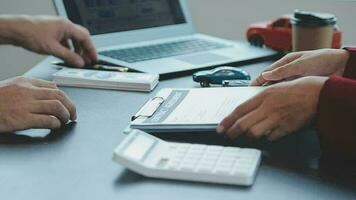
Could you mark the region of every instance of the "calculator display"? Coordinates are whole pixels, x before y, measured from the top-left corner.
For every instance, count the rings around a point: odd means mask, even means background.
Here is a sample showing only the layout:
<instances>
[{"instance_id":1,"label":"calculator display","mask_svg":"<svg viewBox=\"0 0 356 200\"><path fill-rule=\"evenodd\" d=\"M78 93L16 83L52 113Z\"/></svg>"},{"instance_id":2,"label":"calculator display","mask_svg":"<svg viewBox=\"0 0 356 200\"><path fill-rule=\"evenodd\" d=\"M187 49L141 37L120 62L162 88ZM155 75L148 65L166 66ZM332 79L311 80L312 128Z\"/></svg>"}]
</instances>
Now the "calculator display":
<instances>
[{"instance_id":1,"label":"calculator display","mask_svg":"<svg viewBox=\"0 0 356 200\"><path fill-rule=\"evenodd\" d=\"M150 150L151 147L155 144L155 140L151 138L141 135L137 135L131 142L126 149L123 154L127 157L135 161L140 161L145 156L146 152Z\"/></svg>"}]
</instances>

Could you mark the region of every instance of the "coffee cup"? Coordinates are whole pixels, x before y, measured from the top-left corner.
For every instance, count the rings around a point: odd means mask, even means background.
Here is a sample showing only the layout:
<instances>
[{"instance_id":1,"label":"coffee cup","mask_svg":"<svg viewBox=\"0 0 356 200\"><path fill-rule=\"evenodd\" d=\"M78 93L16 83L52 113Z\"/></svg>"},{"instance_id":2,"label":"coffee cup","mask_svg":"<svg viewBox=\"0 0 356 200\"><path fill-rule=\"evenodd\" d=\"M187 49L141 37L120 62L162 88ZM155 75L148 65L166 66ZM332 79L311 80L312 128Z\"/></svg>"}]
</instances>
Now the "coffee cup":
<instances>
[{"instance_id":1,"label":"coffee cup","mask_svg":"<svg viewBox=\"0 0 356 200\"><path fill-rule=\"evenodd\" d=\"M334 30L336 25L337 20L335 15L327 13L315 13L296 10L293 17L291 18L292 30L292 41L293 51L299 51L312 50L324 48L331 48L332 46Z\"/></svg>"}]
</instances>

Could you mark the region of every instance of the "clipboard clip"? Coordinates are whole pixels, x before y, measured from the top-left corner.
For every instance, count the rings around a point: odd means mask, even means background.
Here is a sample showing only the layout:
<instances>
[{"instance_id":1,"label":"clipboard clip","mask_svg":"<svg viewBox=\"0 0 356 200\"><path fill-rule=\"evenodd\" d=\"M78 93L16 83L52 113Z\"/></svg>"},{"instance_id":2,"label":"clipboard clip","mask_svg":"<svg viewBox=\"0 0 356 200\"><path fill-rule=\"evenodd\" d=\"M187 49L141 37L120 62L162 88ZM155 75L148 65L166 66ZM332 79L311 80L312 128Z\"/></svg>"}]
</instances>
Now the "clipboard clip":
<instances>
[{"instance_id":1,"label":"clipboard clip","mask_svg":"<svg viewBox=\"0 0 356 200\"><path fill-rule=\"evenodd\" d=\"M131 121L133 121L140 117L148 117L146 118L152 117L157 110L165 100L163 97L155 97L151 99L145 104L145 105L136 115L131 118Z\"/></svg>"}]
</instances>

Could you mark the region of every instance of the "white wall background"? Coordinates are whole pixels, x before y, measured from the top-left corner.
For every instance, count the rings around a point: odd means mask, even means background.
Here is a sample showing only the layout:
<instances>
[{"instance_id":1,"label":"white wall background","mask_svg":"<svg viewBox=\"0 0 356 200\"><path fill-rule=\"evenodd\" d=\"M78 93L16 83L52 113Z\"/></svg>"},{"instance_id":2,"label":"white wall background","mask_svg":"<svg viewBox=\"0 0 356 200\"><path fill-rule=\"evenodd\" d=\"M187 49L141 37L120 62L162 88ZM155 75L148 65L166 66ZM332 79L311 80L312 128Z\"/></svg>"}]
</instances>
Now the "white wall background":
<instances>
[{"instance_id":1,"label":"white wall background","mask_svg":"<svg viewBox=\"0 0 356 200\"><path fill-rule=\"evenodd\" d=\"M268 19L272 19L282 14L290 13L296 8L308 10L313 10L331 12L336 14L339 20L339 25L344 33L344 44L356 44L356 31L354 19L356 18L356 1L319 0L249 0L189 0L190 8L198 30L202 32L233 39L244 39L244 35L246 28L249 24L254 22ZM26 51L16 47L4 46L0 46L0 80L17 75L21 75L45 57L37 55ZM55 11L51 0L0 0L0 14L28 14L32 15L45 14L54 15Z\"/></svg>"}]
</instances>

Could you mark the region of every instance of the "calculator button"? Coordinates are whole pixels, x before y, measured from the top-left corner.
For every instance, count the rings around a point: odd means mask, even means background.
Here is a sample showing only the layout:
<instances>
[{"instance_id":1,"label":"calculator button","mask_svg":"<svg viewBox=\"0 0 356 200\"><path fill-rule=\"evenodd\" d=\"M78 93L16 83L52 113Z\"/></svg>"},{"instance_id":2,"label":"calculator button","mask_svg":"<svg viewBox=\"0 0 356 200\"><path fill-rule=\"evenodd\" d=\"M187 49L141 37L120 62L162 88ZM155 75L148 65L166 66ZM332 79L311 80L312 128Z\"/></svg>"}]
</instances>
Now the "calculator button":
<instances>
[{"instance_id":1,"label":"calculator button","mask_svg":"<svg viewBox=\"0 0 356 200\"><path fill-rule=\"evenodd\" d=\"M247 164L251 164L253 160L246 158L241 158L237 161L240 163Z\"/></svg>"},{"instance_id":2,"label":"calculator button","mask_svg":"<svg viewBox=\"0 0 356 200\"><path fill-rule=\"evenodd\" d=\"M230 153L234 154L239 152L240 150L240 148L239 148L228 147L224 149L224 152L229 153Z\"/></svg>"},{"instance_id":3,"label":"calculator button","mask_svg":"<svg viewBox=\"0 0 356 200\"><path fill-rule=\"evenodd\" d=\"M170 150L174 150L178 149L178 145L176 144L171 144L169 147Z\"/></svg>"},{"instance_id":4,"label":"calculator button","mask_svg":"<svg viewBox=\"0 0 356 200\"><path fill-rule=\"evenodd\" d=\"M173 170L178 170L179 166L180 163L171 162L168 166L168 169Z\"/></svg>"},{"instance_id":5,"label":"calculator button","mask_svg":"<svg viewBox=\"0 0 356 200\"><path fill-rule=\"evenodd\" d=\"M210 168L210 166L214 167L216 164L216 162L214 161L208 161L204 160L200 162L199 165L200 166L209 166Z\"/></svg>"},{"instance_id":6,"label":"calculator button","mask_svg":"<svg viewBox=\"0 0 356 200\"><path fill-rule=\"evenodd\" d=\"M175 157L172 159L176 160L180 160L178 161L183 160L184 156L184 154L180 155L173 156Z\"/></svg>"},{"instance_id":7,"label":"calculator button","mask_svg":"<svg viewBox=\"0 0 356 200\"><path fill-rule=\"evenodd\" d=\"M177 154L185 155L188 151L188 149L178 149L177 152Z\"/></svg>"},{"instance_id":8,"label":"calculator button","mask_svg":"<svg viewBox=\"0 0 356 200\"><path fill-rule=\"evenodd\" d=\"M182 164L180 168L180 170L185 171L194 171L195 169L195 165L193 164Z\"/></svg>"},{"instance_id":9,"label":"calculator button","mask_svg":"<svg viewBox=\"0 0 356 200\"><path fill-rule=\"evenodd\" d=\"M232 172L230 168L226 168L220 167L216 169L215 172L217 174L226 175L230 175Z\"/></svg>"},{"instance_id":10,"label":"calculator button","mask_svg":"<svg viewBox=\"0 0 356 200\"><path fill-rule=\"evenodd\" d=\"M208 161L214 161L218 160L219 157L217 156L216 156L207 155L203 156L201 160Z\"/></svg>"},{"instance_id":11,"label":"calculator button","mask_svg":"<svg viewBox=\"0 0 356 200\"><path fill-rule=\"evenodd\" d=\"M235 169L233 173L234 176L247 176L245 175L250 174L251 170L252 169L248 168L244 167L244 168Z\"/></svg>"},{"instance_id":12,"label":"calculator button","mask_svg":"<svg viewBox=\"0 0 356 200\"><path fill-rule=\"evenodd\" d=\"M234 169L238 170L241 169L245 168L249 168L251 165L247 163L238 163L234 165Z\"/></svg>"},{"instance_id":13,"label":"calculator button","mask_svg":"<svg viewBox=\"0 0 356 200\"><path fill-rule=\"evenodd\" d=\"M171 162L171 165L177 165L178 166L181 162L182 164L182 160L173 159Z\"/></svg>"},{"instance_id":14,"label":"calculator button","mask_svg":"<svg viewBox=\"0 0 356 200\"><path fill-rule=\"evenodd\" d=\"M185 158L190 159L199 159L203 156L201 155L195 154L189 153L188 152L185 156Z\"/></svg>"},{"instance_id":15,"label":"calculator button","mask_svg":"<svg viewBox=\"0 0 356 200\"><path fill-rule=\"evenodd\" d=\"M189 144L180 144L179 147L180 150L188 150L189 149L191 145Z\"/></svg>"},{"instance_id":16,"label":"calculator button","mask_svg":"<svg viewBox=\"0 0 356 200\"><path fill-rule=\"evenodd\" d=\"M220 160L217 162L221 165L224 165L232 167L235 161L233 160Z\"/></svg>"},{"instance_id":17,"label":"calculator button","mask_svg":"<svg viewBox=\"0 0 356 200\"><path fill-rule=\"evenodd\" d=\"M197 166L201 167L214 168L216 164L216 162L212 162L203 161L199 162L199 165Z\"/></svg>"},{"instance_id":18,"label":"calculator button","mask_svg":"<svg viewBox=\"0 0 356 200\"><path fill-rule=\"evenodd\" d=\"M201 160L207 162L211 162L216 163L217 162L219 158L217 157L205 157Z\"/></svg>"},{"instance_id":19,"label":"calculator button","mask_svg":"<svg viewBox=\"0 0 356 200\"><path fill-rule=\"evenodd\" d=\"M222 154L222 156L234 157L235 158L239 156L239 153L237 152L224 151Z\"/></svg>"},{"instance_id":20,"label":"calculator button","mask_svg":"<svg viewBox=\"0 0 356 200\"><path fill-rule=\"evenodd\" d=\"M169 159L165 158L163 158L159 160L156 165L157 168L166 168L169 162Z\"/></svg>"},{"instance_id":21,"label":"calculator button","mask_svg":"<svg viewBox=\"0 0 356 200\"><path fill-rule=\"evenodd\" d=\"M247 149L242 149L241 151L241 155L243 155L243 157L247 157L250 158L255 156L259 153L258 152L253 150Z\"/></svg>"},{"instance_id":22,"label":"calculator button","mask_svg":"<svg viewBox=\"0 0 356 200\"><path fill-rule=\"evenodd\" d=\"M224 168L228 168L233 169L233 165L234 166L232 162L230 163L219 162L221 161L217 162L217 163L216 167L219 168L220 167Z\"/></svg>"},{"instance_id":23,"label":"calculator button","mask_svg":"<svg viewBox=\"0 0 356 200\"><path fill-rule=\"evenodd\" d=\"M223 149L223 147L217 146L210 146L209 148L208 146L208 150L207 148L208 152L213 152L220 153Z\"/></svg>"},{"instance_id":24,"label":"calculator button","mask_svg":"<svg viewBox=\"0 0 356 200\"><path fill-rule=\"evenodd\" d=\"M198 160L196 159L185 159L183 162L183 164L190 164L194 165L198 163Z\"/></svg>"},{"instance_id":25,"label":"calculator button","mask_svg":"<svg viewBox=\"0 0 356 200\"><path fill-rule=\"evenodd\" d=\"M184 152L178 151L175 153L175 157L183 157L187 154Z\"/></svg>"},{"instance_id":26,"label":"calculator button","mask_svg":"<svg viewBox=\"0 0 356 200\"><path fill-rule=\"evenodd\" d=\"M236 160L239 156L235 154L227 153L223 153L221 156L221 157L229 159L233 159Z\"/></svg>"},{"instance_id":27,"label":"calculator button","mask_svg":"<svg viewBox=\"0 0 356 200\"><path fill-rule=\"evenodd\" d=\"M197 156L201 156L205 153L204 152L203 150L195 150L191 149L191 151L190 149L188 153L190 154L199 155Z\"/></svg>"},{"instance_id":28,"label":"calculator button","mask_svg":"<svg viewBox=\"0 0 356 200\"><path fill-rule=\"evenodd\" d=\"M221 156L220 154L220 159L223 160L237 160L237 156L231 155L227 154L229 155L223 154Z\"/></svg>"},{"instance_id":29,"label":"calculator button","mask_svg":"<svg viewBox=\"0 0 356 200\"><path fill-rule=\"evenodd\" d=\"M192 151L202 151L203 152L205 150L207 146L205 145L194 145L189 149Z\"/></svg>"},{"instance_id":30,"label":"calculator button","mask_svg":"<svg viewBox=\"0 0 356 200\"><path fill-rule=\"evenodd\" d=\"M213 169L214 169L214 165L208 165L206 166L199 166L197 170L198 172L203 173L212 173Z\"/></svg>"}]
</instances>

